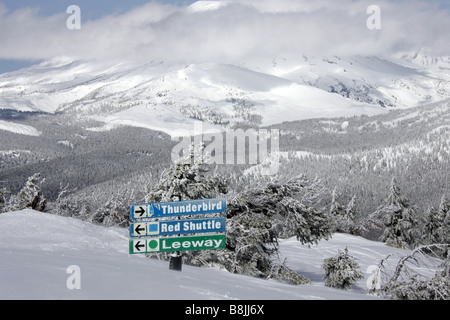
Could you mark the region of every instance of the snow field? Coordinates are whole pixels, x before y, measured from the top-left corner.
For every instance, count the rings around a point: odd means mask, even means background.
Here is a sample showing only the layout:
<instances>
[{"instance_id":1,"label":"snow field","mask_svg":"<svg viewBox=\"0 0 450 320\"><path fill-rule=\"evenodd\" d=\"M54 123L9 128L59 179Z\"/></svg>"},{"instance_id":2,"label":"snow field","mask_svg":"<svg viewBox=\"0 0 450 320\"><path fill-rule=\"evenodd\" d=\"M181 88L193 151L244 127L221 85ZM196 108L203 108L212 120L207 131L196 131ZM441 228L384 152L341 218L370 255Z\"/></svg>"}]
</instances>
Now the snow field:
<instances>
[{"instance_id":1,"label":"snow field","mask_svg":"<svg viewBox=\"0 0 450 320\"><path fill-rule=\"evenodd\" d=\"M95 225L75 219L27 210L17 212L11 212L0 215L0 299L60 299L64 300L83 299L195 300L344 300L378 299L366 293L365 282L369 274L355 286L346 291L325 287L322 280L324 272L320 269L324 259L336 255L338 249L343 250L347 245L350 254L356 257L363 273L367 267L378 263L386 254L404 251L387 247L383 244L343 234L336 234L330 241L321 241L318 246L303 246L294 239L281 240L281 259L287 258L287 264L296 271L306 276L312 281L312 285L293 286L273 281L232 274L224 270L192 267L184 265L182 273L169 270L167 261L160 261L146 258L142 255L128 255L128 229L110 228ZM71 280L71 266L78 266L80 270L80 289L69 289L68 284Z\"/></svg>"},{"instance_id":2,"label":"snow field","mask_svg":"<svg viewBox=\"0 0 450 320\"><path fill-rule=\"evenodd\" d=\"M0 130L11 131L9 132L31 136L39 136L42 134L38 130L31 126L16 123L8 121L0 120Z\"/></svg>"}]
</instances>

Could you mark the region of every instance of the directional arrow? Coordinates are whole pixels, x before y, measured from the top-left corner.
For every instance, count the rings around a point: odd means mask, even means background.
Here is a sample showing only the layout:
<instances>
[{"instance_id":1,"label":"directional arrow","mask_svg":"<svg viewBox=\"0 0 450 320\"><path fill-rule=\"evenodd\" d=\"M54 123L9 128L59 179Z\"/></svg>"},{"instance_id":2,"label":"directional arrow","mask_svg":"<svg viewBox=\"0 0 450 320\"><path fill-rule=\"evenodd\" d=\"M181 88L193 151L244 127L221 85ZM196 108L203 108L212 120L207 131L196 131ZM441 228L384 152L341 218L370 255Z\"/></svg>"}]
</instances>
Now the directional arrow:
<instances>
[{"instance_id":1,"label":"directional arrow","mask_svg":"<svg viewBox=\"0 0 450 320\"><path fill-rule=\"evenodd\" d=\"M139 210L134 211L138 214L139 214L139 217L142 217L145 213L146 212L144 208L141 206L140 205Z\"/></svg>"},{"instance_id":2,"label":"directional arrow","mask_svg":"<svg viewBox=\"0 0 450 320\"><path fill-rule=\"evenodd\" d=\"M145 248L146 246L145 244L141 244L141 241L138 241L135 245L135 249L139 252L142 250L139 248Z\"/></svg>"},{"instance_id":3,"label":"directional arrow","mask_svg":"<svg viewBox=\"0 0 450 320\"><path fill-rule=\"evenodd\" d=\"M141 224L137 224L136 228L133 230L139 235L141 235L141 231L145 231L147 229L144 227L140 227L142 226Z\"/></svg>"}]
</instances>

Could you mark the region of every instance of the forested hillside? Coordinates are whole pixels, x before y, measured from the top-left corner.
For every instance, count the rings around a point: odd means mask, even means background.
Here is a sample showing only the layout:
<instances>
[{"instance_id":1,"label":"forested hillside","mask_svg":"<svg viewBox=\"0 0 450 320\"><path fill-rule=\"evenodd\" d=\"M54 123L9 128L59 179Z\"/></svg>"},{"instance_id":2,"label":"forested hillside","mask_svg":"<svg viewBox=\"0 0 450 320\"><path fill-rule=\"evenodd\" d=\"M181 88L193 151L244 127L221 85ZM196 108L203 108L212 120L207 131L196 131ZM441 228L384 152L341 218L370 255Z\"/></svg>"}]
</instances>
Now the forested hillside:
<instances>
[{"instance_id":1,"label":"forested hillside","mask_svg":"<svg viewBox=\"0 0 450 320\"><path fill-rule=\"evenodd\" d=\"M450 132L450 109L448 100L443 102L371 117L361 116L348 118L316 119L285 123L271 127L280 130L281 165L277 176L262 177L248 165L221 165L215 169L229 179L232 186L237 190L246 185L258 184L267 180L281 180L294 175L304 174L312 179L316 177L322 180L330 194L335 187L342 203L346 204L356 195L356 207L364 214L372 212L382 203L392 178L396 178L404 193L422 211L437 205L442 195L449 192ZM146 186L156 182L165 168L171 165L170 153L175 144L168 135L149 130L123 126L107 131L92 131L87 129L97 126L95 122L80 121L65 115L30 114L19 118L16 122L32 126L42 133L38 136L28 136L0 130L1 141L0 156L0 180L3 186L13 193L18 192L28 177L38 172L47 180L42 187L48 199L55 200L62 187L69 185L68 189L80 194L84 191L98 203L106 201L111 195L134 192L137 198L144 195Z\"/></svg>"},{"instance_id":2,"label":"forested hillside","mask_svg":"<svg viewBox=\"0 0 450 320\"><path fill-rule=\"evenodd\" d=\"M442 195L449 192L450 182L449 170L450 154L450 106L448 101L406 110L394 111L386 115L333 119L323 119L286 123L279 126L282 134L281 149L286 152L282 158L281 175L288 175L294 172L302 172L312 177L319 176L330 190L336 188L342 202L346 204L356 195L358 209L365 214L373 211L386 196L392 177L396 178L404 193L422 212L431 206L438 206Z\"/></svg>"}]
</instances>

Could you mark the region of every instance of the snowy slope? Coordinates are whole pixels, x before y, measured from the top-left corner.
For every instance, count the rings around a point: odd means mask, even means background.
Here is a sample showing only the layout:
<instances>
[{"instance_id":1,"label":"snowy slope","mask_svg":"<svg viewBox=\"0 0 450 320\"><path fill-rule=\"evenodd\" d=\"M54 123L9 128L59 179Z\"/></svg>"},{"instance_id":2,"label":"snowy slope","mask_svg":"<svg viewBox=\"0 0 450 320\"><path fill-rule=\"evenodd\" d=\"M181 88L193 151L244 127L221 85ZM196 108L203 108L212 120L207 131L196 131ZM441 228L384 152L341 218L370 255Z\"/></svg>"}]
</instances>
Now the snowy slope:
<instances>
[{"instance_id":1,"label":"snowy slope","mask_svg":"<svg viewBox=\"0 0 450 320\"><path fill-rule=\"evenodd\" d=\"M347 291L328 288L323 285L323 272L320 268L324 258L336 255L338 249L349 248L349 252L357 258L364 273L369 265L377 263L388 254L403 251L387 247L383 244L345 235L336 235L330 240L311 247L301 245L293 239L284 240L281 244L282 258L287 257L289 266L313 280L311 285L294 286L229 273L223 270L209 269L184 266L181 273L169 270L167 262L148 259L142 256L128 254L128 233L126 229L101 227L74 219L26 210L0 214L0 299L141 299L150 300L157 299L210 300L246 299L257 300L374 299L375 297L365 294L365 280L361 280L358 285ZM73 265L79 266L81 274L81 289L68 290L66 283L71 274L67 273L67 268Z\"/></svg>"},{"instance_id":2,"label":"snowy slope","mask_svg":"<svg viewBox=\"0 0 450 320\"><path fill-rule=\"evenodd\" d=\"M430 58L419 53L397 57L352 57L348 58L336 57L318 57L284 58L274 59L271 65L265 66L264 70L271 73L298 83L305 84L346 97L352 100L386 107L407 108L444 99L450 96L450 77L448 73L450 69L450 57L438 57L435 64L428 64L417 57L422 57L427 62Z\"/></svg>"},{"instance_id":3,"label":"snowy slope","mask_svg":"<svg viewBox=\"0 0 450 320\"><path fill-rule=\"evenodd\" d=\"M38 130L31 126L16 123L9 121L0 120L0 130L10 131L11 132L25 135L34 136L38 136L41 134Z\"/></svg>"}]
</instances>

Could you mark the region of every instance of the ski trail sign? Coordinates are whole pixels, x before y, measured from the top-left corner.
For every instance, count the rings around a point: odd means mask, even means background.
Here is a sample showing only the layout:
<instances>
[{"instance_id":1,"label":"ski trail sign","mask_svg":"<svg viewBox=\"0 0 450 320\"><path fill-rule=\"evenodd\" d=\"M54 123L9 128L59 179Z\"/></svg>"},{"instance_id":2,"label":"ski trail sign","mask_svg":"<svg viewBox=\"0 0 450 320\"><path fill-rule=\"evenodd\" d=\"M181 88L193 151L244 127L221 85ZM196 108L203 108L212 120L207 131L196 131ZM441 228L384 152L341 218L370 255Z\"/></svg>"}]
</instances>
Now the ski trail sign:
<instances>
[{"instance_id":1,"label":"ski trail sign","mask_svg":"<svg viewBox=\"0 0 450 320\"><path fill-rule=\"evenodd\" d=\"M130 223L130 238L136 238L154 236L166 236L187 234L206 233L211 233L226 232L226 217L220 217L218 218L196 219L176 220L145 222L140 222Z\"/></svg>"},{"instance_id":2,"label":"ski trail sign","mask_svg":"<svg viewBox=\"0 0 450 320\"><path fill-rule=\"evenodd\" d=\"M160 238L134 239L129 241L129 250L130 254L154 253L159 252L187 251L206 250L211 250L224 249L226 246L226 237L223 233L218 235L199 236L187 237L176 237Z\"/></svg>"},{"instance_id":3,"label":"ski trail sign","mask_svg":"<svg viewBox=\"0 0 450 320\"><path fill-rule=\"evenodd\" d=\"M209 215L226 212L226 200L221 198L216 199L192 200L187 201L135 204L130 206L129 245L129 254L135 254L165 252L169 252L224 249L226 246L226 217L205 217L193 219L174 219L172 217ZM183 236L192 234L196 236Z\"/></svg>"},{"instance_id":4,"label":"ski trail sign","mask_svg":"<svg viewBox=\"0 0 450 320\"><path fill-rule=\"evenodd\" d=\"M135 204L130 206L130 220L141 220L168 217L173 217L187 215L202 215L218 213L222 213L226 211L226 203L225 199L207 199L203 200L193 200L173 202L150 203L144 204Z\"/></svg>"}]
</instances>

